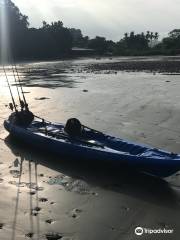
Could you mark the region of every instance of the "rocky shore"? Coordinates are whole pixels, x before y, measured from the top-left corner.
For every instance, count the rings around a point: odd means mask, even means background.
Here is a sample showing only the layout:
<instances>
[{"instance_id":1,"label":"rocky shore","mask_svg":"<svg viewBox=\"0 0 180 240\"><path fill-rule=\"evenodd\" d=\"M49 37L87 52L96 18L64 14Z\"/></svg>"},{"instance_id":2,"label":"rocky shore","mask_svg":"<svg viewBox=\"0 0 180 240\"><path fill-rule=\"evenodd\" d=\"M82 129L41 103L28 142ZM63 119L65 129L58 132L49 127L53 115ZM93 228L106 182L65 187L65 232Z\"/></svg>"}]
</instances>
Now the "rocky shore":
<instances>
[{"instance_id":1,"label":"rocky shore","mask_svg":"<svg viewBox=\"0 0 180 240\"><path fill-rule=\"evenodd\" d=\"M106 63L101 63L93 64L89 65L86 69L92 71L92 72L101 71L137 71L139 72L140 71L160 73L180 74L180 62L177 58L177 60L159 60L147 61L139 60L141 61L136 60L122 61L118 62Z\"/></svg>"}]
</instances>

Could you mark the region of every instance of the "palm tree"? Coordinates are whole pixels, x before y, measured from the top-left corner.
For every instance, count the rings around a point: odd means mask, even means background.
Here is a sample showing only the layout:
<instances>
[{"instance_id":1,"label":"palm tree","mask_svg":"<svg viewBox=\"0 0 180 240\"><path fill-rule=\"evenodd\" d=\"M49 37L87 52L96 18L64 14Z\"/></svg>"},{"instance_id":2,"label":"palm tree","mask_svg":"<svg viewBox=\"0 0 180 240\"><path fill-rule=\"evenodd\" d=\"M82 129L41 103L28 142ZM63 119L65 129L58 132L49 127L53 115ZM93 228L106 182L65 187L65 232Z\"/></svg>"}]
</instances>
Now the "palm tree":
<instances>
[{"instance_id":1,"label":"palm tree","mask_svg":"<svg viewBox=\"0 0 180 240\"><path fill-rule=\"evenodd\" d=\"M153 39L154 37L154 33L152 31L150 34L150 47L152 48Z\"/></svg>"},{"instance_id":2,"label":"palm tree","mask_svg":"<svg viewBox=\"0 0 180 240\"><path fill-rule=\"evenodd\" d=\"M158 32L155 32L154 38L157 44L159 36Z\"/></svg>"},{"instance_id":3,"label":"palm tree","mask_svg":"<svg viewBox=\"0 0 180 240\"><path fill-rule=\"evenodd\" d=\"M135 34L133 30L131 33L130 31L130 38L134 38Z\"/></svg>"},{"instance_id":4,"label":"palm tree","mask_svg":"<svg viewBox=\"0 0 180 240\"><path fill-rule=\"evenodd\" d=\"M150 31L147 31L146 34L146 38L149 42L150 35Z\"/></svg>"},{"instance_id":5,"label":"palm tree","mask_svg":"<svg viewBox=\"0 0 180 240\"><path fill-rule=\"evenodd\" d=\"M142 31L141 35L144 39L145 36L144 31L143 33Z\"/></svg>"},{"instance_id":6,"label":"palm tree","mask_svg":"<svg viewBox=\"0 0 180 240\"><path fill-rule=\"evenodd\" d=\"M128 33L125 33L124 36L125 39L129 38L128 37Z\"/></svg>"}]
</instances>

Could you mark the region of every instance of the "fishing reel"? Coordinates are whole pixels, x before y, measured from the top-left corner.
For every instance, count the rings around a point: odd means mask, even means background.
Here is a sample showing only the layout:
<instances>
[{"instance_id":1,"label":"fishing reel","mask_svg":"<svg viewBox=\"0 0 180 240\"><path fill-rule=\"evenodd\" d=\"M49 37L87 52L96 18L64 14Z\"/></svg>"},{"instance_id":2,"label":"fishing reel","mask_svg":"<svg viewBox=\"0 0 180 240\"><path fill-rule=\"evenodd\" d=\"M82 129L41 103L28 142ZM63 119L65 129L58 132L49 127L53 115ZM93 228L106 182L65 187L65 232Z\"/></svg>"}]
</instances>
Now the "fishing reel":
<instances>
[{"instance_id":1,"label":"fishing reel","mask_svg":"<svg viewBox=\"0 0 180 240\"><path fill-rule=\"evenodd\" d=\"M14 109L18 107L17 103L14 107L13 103L8 103L10 104L6 104L5 107L7 107L12 111L16 110ZM28 104L25 104L23 100L20 101L20 105L22 112L24 109L28 110Z\"/></svg>"},{"instance_id":2,"label":"fishing reel","mask_svg":"<svg viewBox=\"0 0 180 240\"><path fill-rule=\"evenodd\" d=\"M4 106L8 108L12 111L14 111L15 107L14 107L13 103L8 103L10 104L7 104ZM18 107L18 105L14 105L17 107Z\"/></svg>"},{"instance_id":3,"label":"fishing reel","mask_svg":"<svg viewBox=\"0 0 180 240\"><path fill-rule=\"evenodd\" d=\"M14 107L12 103L9 103L9 108L12 112L14 109Z\"/></svg>"}]
</instances>

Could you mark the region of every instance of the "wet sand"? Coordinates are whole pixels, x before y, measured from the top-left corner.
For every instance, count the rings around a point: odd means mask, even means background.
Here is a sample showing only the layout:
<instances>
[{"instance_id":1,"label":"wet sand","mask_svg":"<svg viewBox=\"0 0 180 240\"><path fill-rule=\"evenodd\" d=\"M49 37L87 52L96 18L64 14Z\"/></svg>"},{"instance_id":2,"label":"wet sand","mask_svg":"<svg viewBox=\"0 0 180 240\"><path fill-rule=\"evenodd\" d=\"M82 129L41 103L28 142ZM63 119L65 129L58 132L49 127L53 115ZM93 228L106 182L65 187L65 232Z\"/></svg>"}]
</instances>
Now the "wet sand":
<instances>
[{"instance_id":1,"label":"wet sand","mask_svg":"<svg viewBox=\"0 0 180 240\"><path fill-rule=\"evenodd\" d=\"M105 239L109 240L150 239L179 239L180 233L179 217L180 213L180 173L163 180L159 180L131 172L126 173L118 169L93 165L84 161L77 163L38 152L21 144L15 143L8 137L2 125L3 119L8 116L9 110L3 106L10 101L5 81L1 78L0 91L0 137L6 141L0 141L0 187L1 191L0 202L0 239L4 240L39 239L88 240ZM98 70L99 74L95 74L87 69L91 64L102 64L123 61L125 59L104 59L98 60L85 59L81 60L43 63L26 63L18 66L25 86L26 96L33 112L49 120L63 122L72 117L78 117L84 124L110 134L131 140L144 143L170 151L180 152L180 99L179 90L180 84L178 75L166 75L141 72L129 72L119 71L115 74L112 72L108 74ZM154 229L174 229L174 234L143 234L140 238L134 234L134 229L138 226Z\"/></svg>"}]
</instances>

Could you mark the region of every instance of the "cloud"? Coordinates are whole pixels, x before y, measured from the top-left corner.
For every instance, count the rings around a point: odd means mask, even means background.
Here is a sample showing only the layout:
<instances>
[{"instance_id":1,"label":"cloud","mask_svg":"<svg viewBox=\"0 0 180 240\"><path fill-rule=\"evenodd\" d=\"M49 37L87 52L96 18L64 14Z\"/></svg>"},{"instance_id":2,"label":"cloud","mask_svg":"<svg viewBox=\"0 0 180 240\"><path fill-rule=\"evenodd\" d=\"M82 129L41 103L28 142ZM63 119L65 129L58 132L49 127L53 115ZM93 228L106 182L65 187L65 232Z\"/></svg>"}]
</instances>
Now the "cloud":
<instances>
[{"instance_id":1,"label":"cloud","mask_svg":"<svg viewBox=\"0 0 180 240\"><path fill-rule=\"evenodd\" d=\"M78 28L82 29L83 33L92 37L97 35L101 35L111 39L117 40L121 38L125 32L133 31L140 32L148 30L153 31L158 31L163 35L175 28L177 28L180 21L180 16L179 12L180 8L180 0L150 0L152 1L144 0L92 0L45 0L41 1L33 0L29 0L27 5L27 0L14 0L14 1L23 13L29 16L31 26L39 27L44 19L48 22L59 20L62 20L66 26Z\"/></svg>"}]
</instances>

